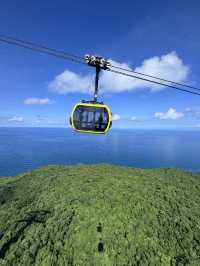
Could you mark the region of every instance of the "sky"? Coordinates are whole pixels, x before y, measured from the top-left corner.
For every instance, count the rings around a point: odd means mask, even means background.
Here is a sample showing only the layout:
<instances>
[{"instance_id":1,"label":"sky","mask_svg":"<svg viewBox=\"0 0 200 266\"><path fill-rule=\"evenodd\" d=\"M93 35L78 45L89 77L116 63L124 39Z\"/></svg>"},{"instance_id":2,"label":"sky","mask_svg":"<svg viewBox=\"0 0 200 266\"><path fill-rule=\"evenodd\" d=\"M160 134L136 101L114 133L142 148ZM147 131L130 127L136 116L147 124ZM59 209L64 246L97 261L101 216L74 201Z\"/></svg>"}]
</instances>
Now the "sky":
<instances>
[{"instance_id":1,"label":"sky","mask_svg":"<svg viewBox=\"0 0 200 266\"><path fill-rule=\"evenodd\" d=\"M106 0L96 1L92 0L56 1L35 1L15 0L15 1L2 1L0 12L0 34L8 35L81 56L88 54L97 54L110 59L113 65L127 68L179 82L187 83L200 88L199 62L198 62L200 47L200 18L199 14L200 2L196 0L164 1L122 1ZM67 127L72 107L76 103L82 100L91 100L94 84L94 72L93 68L10 45L0 43L0 126ZM113 127L120 128L127 128L200 129L200 96L179 92L169 88L156 86L139 80L115 75L107 72L102 72L100 79L100 87L99 100L101 100L111 108L113 115Z\"/></svg>"}]
</instances>

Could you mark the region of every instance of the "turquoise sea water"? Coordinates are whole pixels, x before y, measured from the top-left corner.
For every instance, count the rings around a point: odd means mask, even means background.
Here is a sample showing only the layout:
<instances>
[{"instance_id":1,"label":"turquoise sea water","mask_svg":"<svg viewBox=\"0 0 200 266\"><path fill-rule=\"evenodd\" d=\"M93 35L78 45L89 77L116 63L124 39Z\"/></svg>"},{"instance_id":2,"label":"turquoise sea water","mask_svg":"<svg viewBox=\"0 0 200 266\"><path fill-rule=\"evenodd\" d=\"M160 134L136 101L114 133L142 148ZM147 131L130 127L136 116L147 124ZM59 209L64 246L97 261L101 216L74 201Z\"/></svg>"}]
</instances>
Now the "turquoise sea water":
<instances>
[{"instance_id":1,"label":"turquoise sea water","mask_svg":"<svg viewBox=\"0 0 200 266\"><path fill-rule=\"evenodd\" d=\"M71 129L59 128L0 128L0 176L8 176L23 172L42 166L52 164L63 164L96 163L110 163L134 167L145 168L175 167L193 171L200 171L200 132L196 131L133 130L120 130L114 129L107 135L96 135L75 133Z\"/></svg>"}]
</instances>

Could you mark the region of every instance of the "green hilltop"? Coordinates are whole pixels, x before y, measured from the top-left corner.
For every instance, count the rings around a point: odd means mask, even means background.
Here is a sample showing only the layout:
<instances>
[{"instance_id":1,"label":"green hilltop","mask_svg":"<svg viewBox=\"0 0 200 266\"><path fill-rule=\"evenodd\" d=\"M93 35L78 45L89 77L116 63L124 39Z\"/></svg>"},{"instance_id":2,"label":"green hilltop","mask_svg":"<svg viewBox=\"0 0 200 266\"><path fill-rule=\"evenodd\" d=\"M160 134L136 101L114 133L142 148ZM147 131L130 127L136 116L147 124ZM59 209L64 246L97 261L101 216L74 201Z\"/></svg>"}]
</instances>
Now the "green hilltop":
<instances>
[{"instance_id":1,"label":"green hilltop","mask_svg":"<svg viewBox=\"0 0 200 266\"><path fill-rule=\"evenodd\" d=\"M52 166L42 168L10 178L0 178L0 265L27 266L31 265L44 266L53 265L57 266L72 265L90 266L95 265L120 265L200 265L200 175L173 169L143 170L102 164L103 165Z\"/></svg>"}]
</instances>

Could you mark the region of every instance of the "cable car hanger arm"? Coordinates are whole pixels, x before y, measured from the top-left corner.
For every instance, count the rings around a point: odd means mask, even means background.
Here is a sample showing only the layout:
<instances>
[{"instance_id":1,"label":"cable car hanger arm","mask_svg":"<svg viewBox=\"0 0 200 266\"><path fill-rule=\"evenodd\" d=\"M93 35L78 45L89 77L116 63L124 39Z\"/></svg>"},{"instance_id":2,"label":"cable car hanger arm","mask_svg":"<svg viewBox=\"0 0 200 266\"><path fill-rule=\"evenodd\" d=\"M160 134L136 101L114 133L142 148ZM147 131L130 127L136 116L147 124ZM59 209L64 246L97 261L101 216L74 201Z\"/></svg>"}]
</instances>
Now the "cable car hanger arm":
<instances>
[{"instance_id":1,"label":"cable car hanger arm","mask_svg":"<svg viewBox=\"0 0 200 266\"><path fill-rule=\"evenodd\" d=\"M85 60L88 65L91 66L95 67L96 71L95 80L94 100L92 101L97 102L99 86L99 78L100 72L102 69L105 70L110 70L111 66L111 62L104 58L99 56L89 55L85 55Z\"/></svg>"},{"instance_id":2,"label":"cable car hanger arm","mask_svg":"<svg viewBox=\"0 0 200 266\"><path fill-rule=\"evenodd\" d=\"M99 76L101 69L99 66L96 66L96 70L95 83L94 99L94 102L97 102L98 92L99 78Z\"/></svg>"}]
</instances>

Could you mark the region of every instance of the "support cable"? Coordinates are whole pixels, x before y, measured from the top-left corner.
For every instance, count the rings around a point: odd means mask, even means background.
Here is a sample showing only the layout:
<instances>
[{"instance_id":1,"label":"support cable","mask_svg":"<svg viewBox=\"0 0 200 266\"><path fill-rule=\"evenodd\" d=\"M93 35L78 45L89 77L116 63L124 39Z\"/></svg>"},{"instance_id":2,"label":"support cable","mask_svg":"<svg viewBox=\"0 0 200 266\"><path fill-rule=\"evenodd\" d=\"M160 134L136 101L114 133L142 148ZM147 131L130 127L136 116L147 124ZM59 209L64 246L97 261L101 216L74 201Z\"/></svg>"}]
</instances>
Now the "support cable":
<instances>
[{"instance_id":1,"label":"support cable","mask_svg":"<svg viewBox=\"0 0 200 266\"><path fill-rule=\"evenodd\" d=\"M4 38L0 37L0 42L1 42L13 45L31 50L33 51L42 53L54 56L60 58L68 60L70 60L77 63L86 64L82 58L78 57L79 56L74 57L74 55L72 55L59 51L56 50L51 48L47 48L46 46L35 45L31 43L23 41L11 39Z\"/></svg>"},{"instance_id":2,"label":"support cable","mask_svg":"<svg viewBox=\"0 0 200 266\"><path fill-rule=\"evenodd\" d=\"M149 82L159 85L165 86L171 88L181 91L193 94L200 96L200 93L199 93L185 89L177 87L172 85L166 84L160 82L154 81L144 78L133 75L118 71L114 70L110 69L112 70L108 70L114 73L130 77L138 79Z\"/></svg>"},{"instance_id":3,"label":"support cable","mask_svg":"<svg viewBox=\"0 0 200 266\"><path fill-rule=\"evenodd\" d=\"M190 85L185 84L176 82L162 78L147 74L146 74L139 72L129 69L127 69L120 67L112 65L112 69L113 68L125 71L127 72L136 74L141 75L147 77L148 77L162 81L167 82L172 84L181 86L186 87L191 89L200 91L200 88L195 87Z\"/></svg>"},{"instance_id":4,"label":"support cable","mask_svg":"<svg viewBox=\"0 0 200 266\"><path fill-rule=\"evenodd\" d=\"M101 57L96 56L90 56L86 55L84 58L79 56L54 49L41 45L30 42L24 41L10 36L0 35L0 42L13 45L24 48L34 51L54 56L63 59L86 65L95 66L96 68L97 63L100 64L100 69L107 71L113 72L113 73L142 80L144 81L171 88L184 92L200 96L200 93L193 91L192 90L197 90L200 91L200 89L192 86L176 82L161 78L146 74L123 68L111 65L109 61ZM96 82L94 100L97 99L98 87L99 71L96 70ZM181 88L173 85L178 85L178 86L190 88L191 90L187 89ZM150 77L154 79L161 80L159 81L149 79L144 77ZM123 70L123 72L119 71L115 69ZM146 76L142 77L137 76L139 75ZM127 73L132 73L131 75ZM165 81L161 83L160 81ZM138 74L136 75L132 75L134 74Z\"/></svg>"}]
</instances>

